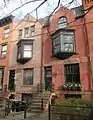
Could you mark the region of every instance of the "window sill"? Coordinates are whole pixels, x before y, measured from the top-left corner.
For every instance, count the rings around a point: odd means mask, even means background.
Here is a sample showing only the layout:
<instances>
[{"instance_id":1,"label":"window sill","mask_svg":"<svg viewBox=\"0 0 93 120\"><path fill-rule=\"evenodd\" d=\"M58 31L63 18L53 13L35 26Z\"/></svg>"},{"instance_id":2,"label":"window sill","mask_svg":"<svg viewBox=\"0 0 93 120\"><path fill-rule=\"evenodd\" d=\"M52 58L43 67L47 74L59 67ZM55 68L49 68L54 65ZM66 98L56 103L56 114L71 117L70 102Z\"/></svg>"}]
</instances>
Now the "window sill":
<instances>
[{"instance_id":1,"label":"window sill","mask_svg":"<svg viewBox=\"0 0 93 120\"><path fill-rule=\"evenodd\" d=\"M5 59L7 58L5 57L0 57L0 60Z\"/></svg>"},{"instance_id":2,"label":"window sill","mask_svg":"<svg viewBox=\"0 0 93 120\"><path fill-rule=\"evenodd\" d=\"M6 37L2 37L4 38L1 40L5 40L9 39L10 36Z\"/></svg>"}]
</instances>

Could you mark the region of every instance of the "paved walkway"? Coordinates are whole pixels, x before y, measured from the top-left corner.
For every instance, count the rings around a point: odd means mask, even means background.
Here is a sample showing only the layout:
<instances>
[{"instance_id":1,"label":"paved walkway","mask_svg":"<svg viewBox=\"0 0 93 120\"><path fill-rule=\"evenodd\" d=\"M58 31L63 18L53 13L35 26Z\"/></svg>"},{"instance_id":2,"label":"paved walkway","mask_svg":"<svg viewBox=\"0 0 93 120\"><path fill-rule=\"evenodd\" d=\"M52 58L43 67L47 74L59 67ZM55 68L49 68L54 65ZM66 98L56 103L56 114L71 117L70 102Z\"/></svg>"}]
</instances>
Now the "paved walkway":
<instances>
[{"instance_id":1,"label":"paved walkway","mask_svg":"<svg viewBox=\"0 0 93 120\"><path fill-rule=\"evenodd\" d=\"M48 120L48 113L46 112L42 113L27 113L27 116L25 120ZM21 111L21 113L13 113L6 118L4 119L0 119L1 120L24 120L24 115Z\"/></svg>"}]
</instances>

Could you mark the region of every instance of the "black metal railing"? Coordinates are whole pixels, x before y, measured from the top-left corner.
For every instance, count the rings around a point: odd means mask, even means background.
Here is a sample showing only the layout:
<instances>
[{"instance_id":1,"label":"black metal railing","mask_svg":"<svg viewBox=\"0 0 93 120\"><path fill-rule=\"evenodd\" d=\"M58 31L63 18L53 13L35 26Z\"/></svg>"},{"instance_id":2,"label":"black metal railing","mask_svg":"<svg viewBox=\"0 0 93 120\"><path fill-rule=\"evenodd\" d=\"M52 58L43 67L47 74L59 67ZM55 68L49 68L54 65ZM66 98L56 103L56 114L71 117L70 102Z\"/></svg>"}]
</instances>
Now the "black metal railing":
<instances>
[{"instance_id":1,"label":"black metal railing","mask_svg":"<svg viewBox=\"0 0 93 120\"><path fill-rule=\"evenodd\" d=\"M5 107L5 111L4 109L5 113L5 117L9 115L9 113L14 112L18 112L23 111L24 115L23 115L25 120L26 116L27 118L28 105L28 104L26 101L24 104L24 101L12 101L8 99L7 102L6 106ZM45 110L44 109L43 106L44 104L43 99L41 99L41 111Z\"/></svg>"}]
</instances>

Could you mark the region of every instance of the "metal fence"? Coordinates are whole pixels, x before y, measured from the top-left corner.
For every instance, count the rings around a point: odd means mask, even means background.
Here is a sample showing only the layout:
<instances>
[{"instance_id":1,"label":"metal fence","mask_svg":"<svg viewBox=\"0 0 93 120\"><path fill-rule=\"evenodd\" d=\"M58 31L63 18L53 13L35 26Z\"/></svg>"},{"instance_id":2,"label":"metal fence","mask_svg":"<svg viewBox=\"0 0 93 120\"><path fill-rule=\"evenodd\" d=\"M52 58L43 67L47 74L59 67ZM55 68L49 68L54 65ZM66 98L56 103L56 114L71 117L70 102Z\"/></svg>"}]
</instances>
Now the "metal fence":
<instances>
[{"instance_id":1,"label":"metal fence","mask_svg":"<svg viewBox=\"0 0 93 120\"><path fill-rule=\"evenodd\" d=\"M30 104L26 101L8 101L6 105L5 104L4 114L5 118L7 116L12 112L12 113L15 112L17 113L21 111L23 112L23 118L24 120L27 116L27 113L29 109L29 105L32 105ZM41 109L43 112L43 105L44 107L43 103L43 99L41 99Z\"/></svg>"},{"instance_id":2,"label":"metal fence","mask_svg":"<svg viewBox=\"0 0 93 120\"><path fill-rule=\"evenodd\" d=\"M93 107L91 106L70 106L56 105L50 105L49 103L49 120L93 120Z\"/></svg>"}]
</instances>

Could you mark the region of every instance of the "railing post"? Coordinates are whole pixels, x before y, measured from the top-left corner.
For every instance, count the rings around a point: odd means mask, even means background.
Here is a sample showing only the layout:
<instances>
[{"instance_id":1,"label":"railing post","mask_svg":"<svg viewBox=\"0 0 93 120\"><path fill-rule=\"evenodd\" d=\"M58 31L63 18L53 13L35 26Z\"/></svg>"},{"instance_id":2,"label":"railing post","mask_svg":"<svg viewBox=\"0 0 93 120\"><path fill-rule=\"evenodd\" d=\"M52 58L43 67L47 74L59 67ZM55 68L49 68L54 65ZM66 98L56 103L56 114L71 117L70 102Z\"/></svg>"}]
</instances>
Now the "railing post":
<instances>
[{"instance_id":1,"label":"railing post","mask_svg":"<svg viewBox=\"0 0 93 120\"><path fill-rule=\"evenodd\" d=\"M48 117L49 119L47 120L51 120L51 111L50 106L51 108L50 103L49 101L48 110Z\"/></svg>"},{"instance_id":2,"label":"railing post","mask_svg":"<svg viewBox=\"0 0 93 120\"><path fill-rule=\"evenodd\" d=\"M9 113L9 101L8 99L8 103L7 112L7 117Z\"/></svg>"},{"instance_id":3,"label":"railing post","mask_svg":"<svg viewBox=\"0 0 93 120\"><path fill-rule=\"evenodd\" d=\"M43 112L43 97L41 100L41 109Z\"/></svg>"},{"instance_id":4,"label":"railing post","mask_svg":"<svg viewBox=\"0 0 93 120\"><path fill-rule=\"evenodd\" d=\"M26 117L26 104L24 107L24 120Z\"/></svg>"}]
</instances>

